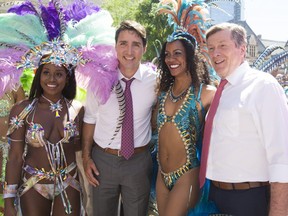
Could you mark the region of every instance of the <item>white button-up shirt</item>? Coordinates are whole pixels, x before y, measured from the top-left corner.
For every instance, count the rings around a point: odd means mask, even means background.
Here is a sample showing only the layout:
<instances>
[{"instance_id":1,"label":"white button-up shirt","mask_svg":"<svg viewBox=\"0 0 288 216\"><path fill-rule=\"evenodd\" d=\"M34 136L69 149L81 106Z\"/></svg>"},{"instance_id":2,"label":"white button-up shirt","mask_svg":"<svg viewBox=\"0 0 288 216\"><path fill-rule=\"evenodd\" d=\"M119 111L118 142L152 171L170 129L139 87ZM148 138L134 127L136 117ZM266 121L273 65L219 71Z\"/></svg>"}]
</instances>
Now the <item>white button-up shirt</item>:
<instances>
[{"instance_id":1,"label":"white button-up shirt","mask_svg":"<svg viewBox=\"0 0 288 216\"><path fill-rule=\"evenodd\" d=\"M131 91L133 103L134 131L134 147L139 147L148 144L151 138L151 117L152 107L156 101L156 72L152 68L145 65L141 65L133 77L135 78L131 85ZM93 93L88 91L86 100L85 109L84 122L91 124L96 124L93 138L96 143L103 148L108 147L114 149L120 149L121 145L121 128L111 144L111 138L113 137L120 113L118 101L114 90L105 104L100 104L97 100ZM125 83L120 79L125 78L119 70L119 79L124 92L125 89Z\"/></svg>"},{"instance_id":2,"label":"white button-up shirt","mask_svg":"<svg viewBox=\"0 0 288 216\"><path fill-rule=\"evenodd\" d=\"M288 111L287 100L282 87L278 83L272 75L259 71L251 69L246 61L239 68L226 78L228 82L223 90L219 105L214 119L208 158L206 178L224 182L270 181L271 182L288 182Z\"/></svg>"}]
</instances>

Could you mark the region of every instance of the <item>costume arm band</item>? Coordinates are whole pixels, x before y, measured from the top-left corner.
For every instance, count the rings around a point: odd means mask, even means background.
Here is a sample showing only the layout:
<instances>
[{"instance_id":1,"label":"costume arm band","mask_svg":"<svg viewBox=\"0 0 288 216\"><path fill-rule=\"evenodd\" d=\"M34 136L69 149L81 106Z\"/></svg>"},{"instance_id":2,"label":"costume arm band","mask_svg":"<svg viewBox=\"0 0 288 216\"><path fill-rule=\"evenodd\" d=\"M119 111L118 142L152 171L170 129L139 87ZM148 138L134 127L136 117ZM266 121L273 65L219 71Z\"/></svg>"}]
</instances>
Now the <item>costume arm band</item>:
<instances>
[{"instance_id":1,"label":"costume arm band","mask_svg":"<svg viewBox=\"0 0 288 216\"><path fill-rule=\"evenodd\" d=\"M3 197L4 199L9 198L11 198L16 197L18 186L18 184L14 184L8 185L6 181L4 184L3 191Z\"/></svg>"},{"instance_id":2,"label":"costume arm band","mask_svg":"<svg viewBox=\"0 0 288 216\"><path fill-rule=\"evenodd\" d=\"M7 137L8 143L10 144L12 142L23 142L25 140L19 140L13 139L9 137Z\"/></svg>"},{"instance_id":3,"label":"costume arm band","mask_svg":"<svg viewBox=\"0 0 288 216\"><path fill-rule=\"evenodd\" d=\"M9 127L7 132L7 136L8 136L14 132L17 129L21 128L24 124L24 120L25 118L30 112L34 107L34 106L38 99L37 98L33 100L32 103L25 107L22 111L18 116L15 116L10 119Z\"/></svg>"}]
</instances>

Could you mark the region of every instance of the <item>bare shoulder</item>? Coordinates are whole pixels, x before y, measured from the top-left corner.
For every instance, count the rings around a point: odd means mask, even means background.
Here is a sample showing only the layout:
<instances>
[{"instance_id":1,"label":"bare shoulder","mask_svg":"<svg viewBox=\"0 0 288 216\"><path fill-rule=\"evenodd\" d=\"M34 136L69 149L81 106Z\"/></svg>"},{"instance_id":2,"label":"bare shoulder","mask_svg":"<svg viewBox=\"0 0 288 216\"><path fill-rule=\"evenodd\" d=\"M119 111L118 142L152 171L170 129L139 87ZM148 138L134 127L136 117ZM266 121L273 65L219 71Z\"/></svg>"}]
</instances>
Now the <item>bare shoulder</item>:
<instances>
[{"instance_id":1,"label":"bare shoulder","mask_svg":"<svg viewBox=\"0 0 288 216\"><path fill-rule=\"evenodd\" d=\"M206 85L204 84L202 88L204 92L205 91L210 92L214 92L215 93L217 88L215 86L211 85Z\"/></svg>"},{"instance_id":2,"label":"bare shoulder","mask_svg":"<svg viewBox=\"0 0 288 216\"><path fill-rule=\"evenodd\" d=\"M17 90L13 91L13 95L15 99L16 102L19 102L25 99L25 93L22 87L20 86Z\"/></svg>"},{"instance_id":3,"label":"bare shoulder","mask_svg":"<svg viewBox=\"0 0 288 216\"><path fill-rule=\"evenodd\" d=\"M11 109L10 112L10 116L15 116L21 113L26 107L27 110L28 105L32 103L32 101L27 99L28 100L23 100L15 104L14 105Z\"/></svg>"},{"instance_id":4,"label":"bare shoulder","mask_svg":"<svg viewBox=\"0 0 288 216\"><path fill-rule=\"evenodd\" d=\"M216 90L217 90L215 86L209 85L203 85L202 90L201 98L203 94L204 97L210 98L212 100L215 94Z\"/></svg>"},{"instance_id":5,"label":"bare shoulder","mask_svg":"<svg viewBox=\"0 0 288 216\"><path fill-rule=\"evenodd\" d=\"M210 105L214 97L216 91L216 87L211 85L203 85L202 89L201 98L202 103L206 110L207 109Z\"/></svg>"}]
</instances>

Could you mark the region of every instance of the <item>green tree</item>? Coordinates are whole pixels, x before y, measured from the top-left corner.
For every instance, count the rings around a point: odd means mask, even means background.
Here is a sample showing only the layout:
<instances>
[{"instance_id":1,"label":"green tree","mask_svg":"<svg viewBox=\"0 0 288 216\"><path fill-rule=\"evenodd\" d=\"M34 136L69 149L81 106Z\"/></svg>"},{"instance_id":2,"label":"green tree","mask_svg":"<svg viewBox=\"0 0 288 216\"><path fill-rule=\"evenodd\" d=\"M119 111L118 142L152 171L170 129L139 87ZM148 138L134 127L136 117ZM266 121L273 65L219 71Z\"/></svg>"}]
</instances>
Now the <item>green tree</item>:
<instances>
[{"instance_id":1,"label":"green tree","mask_svg":"<svg viewBox=\"0 0 288 216\"><path fill-rule=\"evenodd\" d=\"M140 23L146 28L147 32L148 44L147 51L144 56L143 61L152 61L157 55L157 51L160 52L161 47L162 43L166 40L167 36L173 32L173 28L168 26L167 17L166 15L161 15L157 13L158 4L159 0L133 0L135 1L127 0L104 0L102 7L110 12L113 18L114 22L113 26L119 26L120 22L126 19L130 19L135 20Z\"/></svg>"},{"instance_id":2,"label":"green tree","mask_svg":"<svg viewBox=\"0 0 288 216\"><path fill-rule=\"evenodd\" d=\"M126 19L130 19L135 20L135 11L136 11L140 1L138 0L103 0L102 4L102 8L103 8L109 11L114 21L113 25L116 26L118 26L121 22L122 21Z\"/></svg>"},{"instance_id":3,"label":"green tree","mask_svg":"<svg viewBox=\"0 0 288 216\"><path fill-rule=\"evenodd\" d=\"M160 14L157 12L158 6L158 0L143 0L139 5L137 9L137 11L135 15L135 20L143 24L147 31L148 43L147 51L144 57L145 60L150 61L157 56L157 51L160 52L161 47L164 41L166 41L168 35L172 33L173 31L172 27L168 27L167 16L165 15Z\"/></svg>"}]
</instances>

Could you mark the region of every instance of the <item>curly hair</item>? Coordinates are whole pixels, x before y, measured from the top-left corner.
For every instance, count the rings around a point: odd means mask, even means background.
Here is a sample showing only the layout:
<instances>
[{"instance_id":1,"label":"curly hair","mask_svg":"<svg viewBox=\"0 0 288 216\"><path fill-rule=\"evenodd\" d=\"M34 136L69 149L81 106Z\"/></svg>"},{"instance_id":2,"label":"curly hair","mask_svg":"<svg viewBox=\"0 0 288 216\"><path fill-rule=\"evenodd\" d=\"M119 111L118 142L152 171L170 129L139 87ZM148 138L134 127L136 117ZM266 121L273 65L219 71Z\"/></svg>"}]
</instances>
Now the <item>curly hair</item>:
<instances>
[{"instance_id":1,"label":"curly hair","mask_svg":"<svg viewBox=\"0 0 288 216\"><path fill-rule=\"evenodd\" d=\"M184 39L176 39L181 42L184 47L186 54L186 60L188 68L187 68L189 73L190 73L192 80L192 85L196 87L197 89L200 85L200 83L209 84L210 84L210 77L208 69L201 55L197 50L195 52L195 49L193 45L186 40ZM165 53L166 47L169 42L165 42L162 47L162 49L160 55L159 63L160 77L159 91L161 92L162 91L167 92L173 83L175 79L171 74L169 69L166 63L165 62Z\"/></svg>"}]
</instances>

